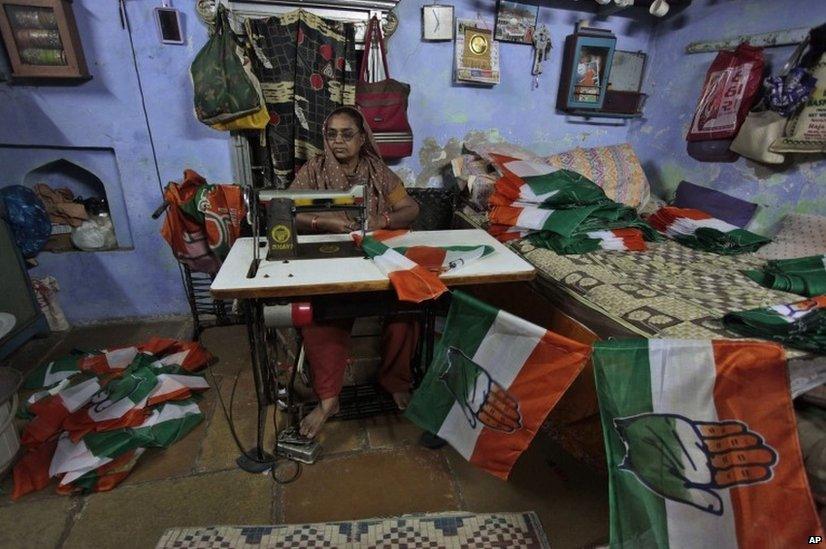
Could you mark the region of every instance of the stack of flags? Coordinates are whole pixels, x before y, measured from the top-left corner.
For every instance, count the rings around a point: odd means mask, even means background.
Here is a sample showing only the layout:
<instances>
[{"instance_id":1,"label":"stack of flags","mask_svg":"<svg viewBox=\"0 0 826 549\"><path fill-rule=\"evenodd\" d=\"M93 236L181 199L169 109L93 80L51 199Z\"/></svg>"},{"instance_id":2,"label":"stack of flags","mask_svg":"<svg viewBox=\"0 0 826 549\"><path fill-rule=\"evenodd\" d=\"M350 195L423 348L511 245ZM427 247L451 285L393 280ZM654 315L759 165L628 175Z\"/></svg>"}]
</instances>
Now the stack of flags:
<instances>
[{"instance_id":1,"label":"stack of flags","mask_svg":"<svg viewBox=\"0 0 826 549\"><path fill-rule=\"evenodd\" d=\"M761 285L775 290L799 294L808 297L813 297L826 293L826 255L817 255L799 258L778 260L769 260L763 270L749 270L744 272L748 277Z\"/></svg>"},{"instance_id":2,"label":"stack of flags","mask_svg":"<svg viewBox=\"0 0 826 549\"><path fill-rule=\"evenodd\" d=\"M716 218L700 210L689 208L682 208L671 206L665 206L650 216L648 222L656 229L684 245L693 248L725 255L732 255L753 252L771 240Z\"/></svg>"},{"instance_id":3,"label":"stack of flags","mask_svg":"<svg viewBox=\"0 0 826 549\"><path fill-rule=\"evenodd\" d=\"M22 412L32 418L22 431L21 443L25 450L13 469L14 485L13 500L46 487L54 476L59 479L58 492L67 493L110 490L126 477L146 447L167 447L191 431L204 418L196 401L197 394L209 388L203 377L195 373L211 361L211 355L198 343L155 338L144 345L107 351L74 354L45 364L29 376L24 387L43 390L30 395Z\"/></svg>"},{"instance_id":4,"label":"stack of flags","mask_svg":"<svg viewBox=\"0 0 826 549\"><path fill-rule=\"evenodd\" d=\"M502 242L523 238L537 246L549 248L560 254L584 253L601 249L610 250L635 251L645 250L645 240L656 240L656 232L641 220L634 209L610 200L599 186L578 173L540 163L493 155L493 161L501 175L489 200L490 233Z\"/></svg>"},{"instance_id":5,"label":"stack of flags","mask_svg":"<svg viewBox=\"0 0 826 549\"><path fill-rule=\"evenodd\" d=\"M723 317L723 323L726 328L739 334L750 337L757 337L776 340L788 346L826 355L826 294L789 304L777 305L740 312L730 312Z\"/></svg>"}]
</instances>

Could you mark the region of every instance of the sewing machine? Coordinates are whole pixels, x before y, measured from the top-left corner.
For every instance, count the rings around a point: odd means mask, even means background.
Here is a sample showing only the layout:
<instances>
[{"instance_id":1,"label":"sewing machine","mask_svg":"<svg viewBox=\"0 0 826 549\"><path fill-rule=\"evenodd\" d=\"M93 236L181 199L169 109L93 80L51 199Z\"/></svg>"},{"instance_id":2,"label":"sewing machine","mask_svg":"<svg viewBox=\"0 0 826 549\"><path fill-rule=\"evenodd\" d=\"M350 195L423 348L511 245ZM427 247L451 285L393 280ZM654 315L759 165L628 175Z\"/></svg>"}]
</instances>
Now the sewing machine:
<instances>
[{"instance_id":1,"label":"sewing machine","mask_svg":"<svg viewBox=\"0 0 826 549\"><path fill-rule=\"evenodd\" d=\"M266 212L267 260L316 259L338 257L354 257L363 256L363 252L351 240L345 241L334 237L308 242L299 242L296 224L296 216L300 213L355 212L355 221L359 223L362 236L367 232L367 211L369 211L369 189L363 185L357 185L347 191L309 190L266 190L256 191L250 188L245 189L244 197L248 213L248 221L253 230L253 236L257 239L261 231L260 218L262 205ZM254 278L260 264L259 250L256 249L252 263L248 272L248 278Z\"/></svg>"}]
</instances>

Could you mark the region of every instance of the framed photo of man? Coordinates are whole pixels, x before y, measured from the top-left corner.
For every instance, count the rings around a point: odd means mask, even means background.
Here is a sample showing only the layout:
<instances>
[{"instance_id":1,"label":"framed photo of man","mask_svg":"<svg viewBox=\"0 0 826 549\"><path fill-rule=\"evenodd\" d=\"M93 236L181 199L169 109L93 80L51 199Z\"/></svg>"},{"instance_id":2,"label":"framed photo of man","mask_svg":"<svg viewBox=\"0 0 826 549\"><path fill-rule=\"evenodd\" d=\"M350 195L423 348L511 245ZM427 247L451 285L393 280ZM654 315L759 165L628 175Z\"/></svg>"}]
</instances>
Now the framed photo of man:
<instances>
[{"instance_id":1,"label":"framed photo of man","mask_svg":"<svg viewBox=\"0 0 826 549\"><path fill-rule=\"evenodd\" d=\"M584 28L566 38L562 74L558 99L558 108L565 111L585 109L598 110L602 108L604 102L612 65L616 39L608 30Z\"/></svg>"}]
</instances>

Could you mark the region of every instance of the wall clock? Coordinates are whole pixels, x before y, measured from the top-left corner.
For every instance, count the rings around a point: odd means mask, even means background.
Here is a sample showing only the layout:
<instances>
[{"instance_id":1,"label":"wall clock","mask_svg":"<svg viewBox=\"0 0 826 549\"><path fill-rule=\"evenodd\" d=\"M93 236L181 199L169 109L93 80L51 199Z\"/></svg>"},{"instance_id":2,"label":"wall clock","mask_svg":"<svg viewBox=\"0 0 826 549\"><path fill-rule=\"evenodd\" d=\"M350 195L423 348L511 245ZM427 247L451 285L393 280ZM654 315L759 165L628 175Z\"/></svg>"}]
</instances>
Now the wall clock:
<instances>
[{"instance_id":1,"label":"wall clock","mask_svg":"<svg viewBox=\"0 0 826 549\"><path fill-rule=\"evenodd\" d=\"M451 5L442 5L435 4L422 6L422 39L430 41L448 41L453 39L454 21L454 7Z\"/></svg>"}]
</instances>

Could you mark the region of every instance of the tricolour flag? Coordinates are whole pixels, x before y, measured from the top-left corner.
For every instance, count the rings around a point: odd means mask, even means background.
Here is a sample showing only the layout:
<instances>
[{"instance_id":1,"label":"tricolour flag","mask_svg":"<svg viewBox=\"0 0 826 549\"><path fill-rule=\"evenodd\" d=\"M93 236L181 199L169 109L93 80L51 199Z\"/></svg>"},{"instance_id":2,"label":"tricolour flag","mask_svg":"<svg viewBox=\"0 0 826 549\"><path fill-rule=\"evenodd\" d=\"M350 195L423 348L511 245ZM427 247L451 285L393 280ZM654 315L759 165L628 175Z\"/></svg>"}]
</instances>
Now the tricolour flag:
<instances>
[{"instance_id":1,"label":"tricolour flag","mask_svg":"<svg viewBox=\"0 0 826 549\"><path fill-rule=\"evenodd\" d=\"M821 354L826 354L826 295L792 303L738 312L730 312L723 317L723 324L728 329L745 336L776 340L787 346L811 351Z\"/></svg>"},{"instance_id":2,"label":"tricolour flag","mask_svg":"<svg viewBox=\"0 0 826 549\"><path fill-rule=\"evenodd\" d=\"M513 161L505 165L510 173L497 180L491 200L492 205L505 205L509 202L514 202L550 206L574 206L595 204L608 201L604 191L594 183L578 173L541 164L536 164L523 161Z\"/></svg>"},{"instance_id":3,"label":"tricolour flag","mask_svg":"<svg viewBox=\"0 0 826 549\"><path fill-rule=\"evenodd\" d=\"M440 274L453 272L494 252L493 246L480 245L478 246L447 246L443 247L425 246L395 247L392 248L409 259L431 271Z\"/></svg>"},{"instance_id":4,"label":"tricolour flag","mask_svg":"<svg viewBox=\"0 0 826 549\"><path fill-rule=\"evenodd\" d=\"M20 442L25 446L31 446L45 442L60 432L64 421L68 416L87 404L100 390L100 384L95 376L73 384L68 384L61 390L54 394L50 394L29 405L27 410L36 416L24 427Z\"/></svg>"},{"instance_id":5,"label":"tricolour flag","mask_svg":"<svg viewBox=\"0 0 826 549\"><path fill-rule=\"evenodd\" d=\"M489 212L489 219L491 223L541 231L550 231L567 237L571 236L580 224L594 211L600 206L592 205L568 209L555 209L527 206L493 206Z\"/></svg>"},{"instance_id":6,"label":"tricolour flag","mask_svg":"<svg viewBox=\"0 0 826 549\"><path fill-rule=\"evenodd\" d=\"M754 251L771 240L716 218L700 210L667 206L660 209L649 217L648 221L651 226L687 246L722 254L736 254Z\"/></svg>"},{"instance_id":7,"label":"tricolour flag","mask_svg":"<svg viewBox=\"0 0 826 549\"><path fill-rule=\"evenodd\" d=\"M467 460L501 478L507 478L516 460L527 447L548 414L583 368L589 354L589 347L548 331L506 312L487 305L460 291L454 291L443 335L435 351L434 358L421 385L414 395L405 415L421 427L445 439Z\"/></svg>"},{"instance_id":8,"label":"tricolour flag","mask_svg":"<svg viewBox=\"0 0 826 549\"><path fill-rule=\"evenodd\" d=\"M362 239L357 239L364 251L374 262L381 271L388 276L399 300L417 303L438 297L447 291L447 288L437 275L370 235L368 235Z\"/></svg>"},{"instance_id":9,"label":"tricolour flag","mask_svg":"<svg viewBox=\"0 0 826 549\"><path fill-rule=\"evenodd\" d=\"M514 227L507 225L493 224L489 224L488 229L488 233L499 241L505 243L510 242L515 240L519 240L537 232L535 230L518 227Z\"/></svg>"},{"instance_id":10,"label":"tricolour flag","mask_svg":"<svg viewBox=\"0 0 826 549\"><path fill-rule=\"evenodd\" d=\"M80 372L91 372L97 375L120 371L129 366L138 353L138 349L134 347L128 347L109 351L99 351L88 353L76 353L50 362L43 365L30 374L26 380L24 387L30 389L35 389L43 387L50 387Z\"/></svg>"},{"instance_id":11,"label":"tricolour flag","mask_svg":"<svg viewBox=\"0 0 826 549\"><path fill-rule=\"evenodd\" d=\"M826 294L826 255L816 255L806 257L768 261L763 270L751 270L743 271L747 276L759 284L772 289L799 294L807 297L811 297Z\"/></svg>"},{"instance_id":12,"label":"tricolour flag","mask_svg":"<svg viewBox=\"0 0 826 549\"><path fill-rule=\"evenodd\" d=\"M805 476L792 405L785 356L782 347L773 343L724 340L638 340L596 342L593 357L609 473L610 534L612 547L790 547L804 544L811 536L824 536Z\"/></svg>"}]
</instances>

